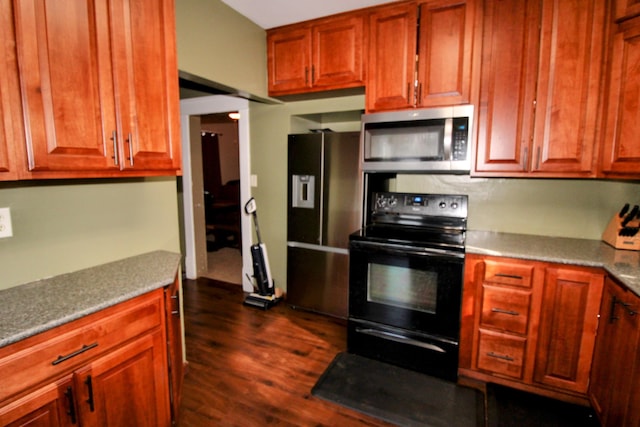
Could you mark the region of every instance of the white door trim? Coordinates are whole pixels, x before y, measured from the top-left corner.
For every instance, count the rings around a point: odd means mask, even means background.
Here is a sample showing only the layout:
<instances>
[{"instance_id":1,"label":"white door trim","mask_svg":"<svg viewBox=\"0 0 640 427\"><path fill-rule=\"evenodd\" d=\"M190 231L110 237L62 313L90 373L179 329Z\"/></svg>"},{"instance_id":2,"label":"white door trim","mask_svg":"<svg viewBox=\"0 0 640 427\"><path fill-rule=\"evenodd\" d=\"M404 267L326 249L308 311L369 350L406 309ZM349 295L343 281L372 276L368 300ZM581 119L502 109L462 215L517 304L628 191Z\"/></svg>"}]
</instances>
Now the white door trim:
<instances>
[{"instance_id":1,"label":"white door trim","mask_svg":"<svg viewBox=\"0 0 640 427\"><path fill-rule=\"evenodd\" d=\"M203 97L180 100L181 112L182 165L183 181L184 229L185 237L185 272L188 279L197 279L196 264L196 249L194 241L195 232L194 215L193 207L195 202L203 203L194 199L192 181L189 116L229 112L236 111L240 113L238 124L239 149L240 197L242 206L251 196L250 188L249 109L249 100L225 95L215 95ZM243 291L248 292L253 292L253 285L249 278L253 275L250 256L251 236L251 216L243 214L241 218L242 251L243 257L242 277Z\"/></svg>"}]
</instances>

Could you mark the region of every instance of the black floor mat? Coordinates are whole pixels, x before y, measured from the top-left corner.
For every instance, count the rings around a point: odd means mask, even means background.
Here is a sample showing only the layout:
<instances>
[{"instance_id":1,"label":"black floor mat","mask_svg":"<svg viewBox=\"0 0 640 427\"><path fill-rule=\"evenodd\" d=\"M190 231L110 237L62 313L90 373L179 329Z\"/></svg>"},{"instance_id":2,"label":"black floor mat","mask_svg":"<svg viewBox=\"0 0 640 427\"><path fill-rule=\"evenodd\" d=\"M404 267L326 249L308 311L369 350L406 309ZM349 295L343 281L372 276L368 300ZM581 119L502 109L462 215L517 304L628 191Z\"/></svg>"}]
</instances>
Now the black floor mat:
<instances>
[{"instance_id":1,"label":"black floor mat","mask_svg":"<svg viewBox=\"0 0 640 427\"><path fill-rule=\"evenodd\" d=\"M312 394L323 399L401 426L458 427L471 427L484 426L484 394L476 390L459 386L454 383L349 353L339 353L313 387Z\"/></svg>"},{"instance_id":2,"label":"black floor mat","mask_svg":"<svg viewBox=\"0 0 640 427\"><path fill-rule=\"evenodd\" d=\"M486 427L596 427L600 425L594 412L591 408L567 403L513 389L492 384L487 384L487 415L488 423Z\"/></svg>"}]
</instances>

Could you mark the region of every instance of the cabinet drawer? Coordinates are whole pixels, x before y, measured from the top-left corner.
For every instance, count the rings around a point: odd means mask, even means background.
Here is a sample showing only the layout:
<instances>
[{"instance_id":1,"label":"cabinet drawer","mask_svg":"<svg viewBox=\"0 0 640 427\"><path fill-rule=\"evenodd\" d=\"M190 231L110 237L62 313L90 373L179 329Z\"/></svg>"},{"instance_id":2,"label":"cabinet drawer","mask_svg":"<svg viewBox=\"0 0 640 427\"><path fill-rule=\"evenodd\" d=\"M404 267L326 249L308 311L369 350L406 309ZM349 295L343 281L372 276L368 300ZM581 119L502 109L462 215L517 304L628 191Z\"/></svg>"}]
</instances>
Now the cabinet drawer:
<instances>
[{"instance_id":1,"label":"cabinet drawer","mask_svg":"<svg viewBox=\"0 0 640 427\"><path fill-rule=\"evenodd\" d=\"M501 261L485 260L484 281L493 283L520 287L531 288L534 266L528 264L513 262Z\"/></svg>"},{"instance_id":2,"label":"cabinet drawer","mask_svg":"<svg viewBox=\"0 0 640 427\"><path fill-rule=\"evenodd\" d=\"M0 377L3 383L0 389L0 402L34 385L60 376L132 338L161 325L163 317L162 290L160 289L145 295L114 306L0 349Z\"/></svg>"},{"instance_id":3,"label":"cabinet drawer","mask_svg":"<svg viewBox=\"0 0 640 427\"><path fill-rule=\"evenodd\" d=\"M483 370L519 379L522 379L523 369L523 364L526 342L526 338L506 335L487 331L480 329L479 334L479 338L477 360L477 368Z\"/></svg>"},{"instance_id":4,"label":"cabinet drawer","mask_svg":"<svg viewBox=\"0 0 640 427\"><path fill-rule=\"evenodd\" d=\"M527 331L528 325L531 296L530 292L523 291L515 289L503 288L485 285L483 291L482 309L480 323L481 325L519 334L525 335Z\"/></svg>"}]
</instances>

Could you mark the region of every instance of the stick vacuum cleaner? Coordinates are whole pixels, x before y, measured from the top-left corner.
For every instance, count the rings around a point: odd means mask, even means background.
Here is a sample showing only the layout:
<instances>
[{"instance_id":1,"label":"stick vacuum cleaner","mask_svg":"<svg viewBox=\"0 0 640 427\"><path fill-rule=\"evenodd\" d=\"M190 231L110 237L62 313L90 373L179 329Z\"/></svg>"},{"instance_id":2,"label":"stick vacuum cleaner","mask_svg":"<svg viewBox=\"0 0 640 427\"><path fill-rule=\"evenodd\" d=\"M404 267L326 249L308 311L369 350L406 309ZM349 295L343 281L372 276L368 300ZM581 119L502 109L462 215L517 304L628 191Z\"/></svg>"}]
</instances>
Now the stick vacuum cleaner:
<instances>
[{"instance_id":1,"label":"stick vacuum cleaner","mask_svg":"<svg viewBox=\"0 0 640 427\"><path fill-rule=\"evenodd\" d=\"M244 209L246 213L252 215L258 242L250 247L253 267L253 274L254 292L250 293L244 300L244 304L260 308L266 310L278 303L279 299L276 295L274 283L271 274L268 259L266 245L262 243L259 230L255 199L251 198L245 205Z\"/></svg>"}]
</instances>

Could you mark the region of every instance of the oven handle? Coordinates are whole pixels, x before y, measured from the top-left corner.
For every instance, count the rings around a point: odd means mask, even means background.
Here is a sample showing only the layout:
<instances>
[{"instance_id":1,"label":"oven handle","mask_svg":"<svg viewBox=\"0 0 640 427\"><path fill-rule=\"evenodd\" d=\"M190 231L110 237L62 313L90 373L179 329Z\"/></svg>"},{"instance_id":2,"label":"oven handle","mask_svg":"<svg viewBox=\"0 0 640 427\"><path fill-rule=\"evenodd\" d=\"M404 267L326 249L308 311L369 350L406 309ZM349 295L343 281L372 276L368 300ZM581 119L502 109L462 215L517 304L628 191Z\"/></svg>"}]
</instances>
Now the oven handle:
<instances>
[{"instance_id":1,"label":"oven handle","mask_svg":"<svg viewBox=\"0 0 640 427\"><path fill-rule=\"evenodd\" d=\"M400 343L402 343L420 347L441 353L446 353L446 350L436 345L424 342L411 338L402 335L376 329L368 328L363 328L357 327L356 332L380 338L391 340Z\"/></svg>"},{"instance_id":2,"label":"oven handle","mask_svg":"<svg viewBox=\"0 0 640 427\"><path fill-rule=\"evenodd\" d=\"M415 247L406 245L390 244L382 244L374 242L360 241L355 242L351 242L351 247L355 249L360 248L371 248L384 251L391 254L395 253L405 255L405 254L412 255L424 256L437 255L457 258L462 259L466 258L464 252L455 252L450 250L434 248L424 248L418 249Z\"/></svg>"}]
</instances>

